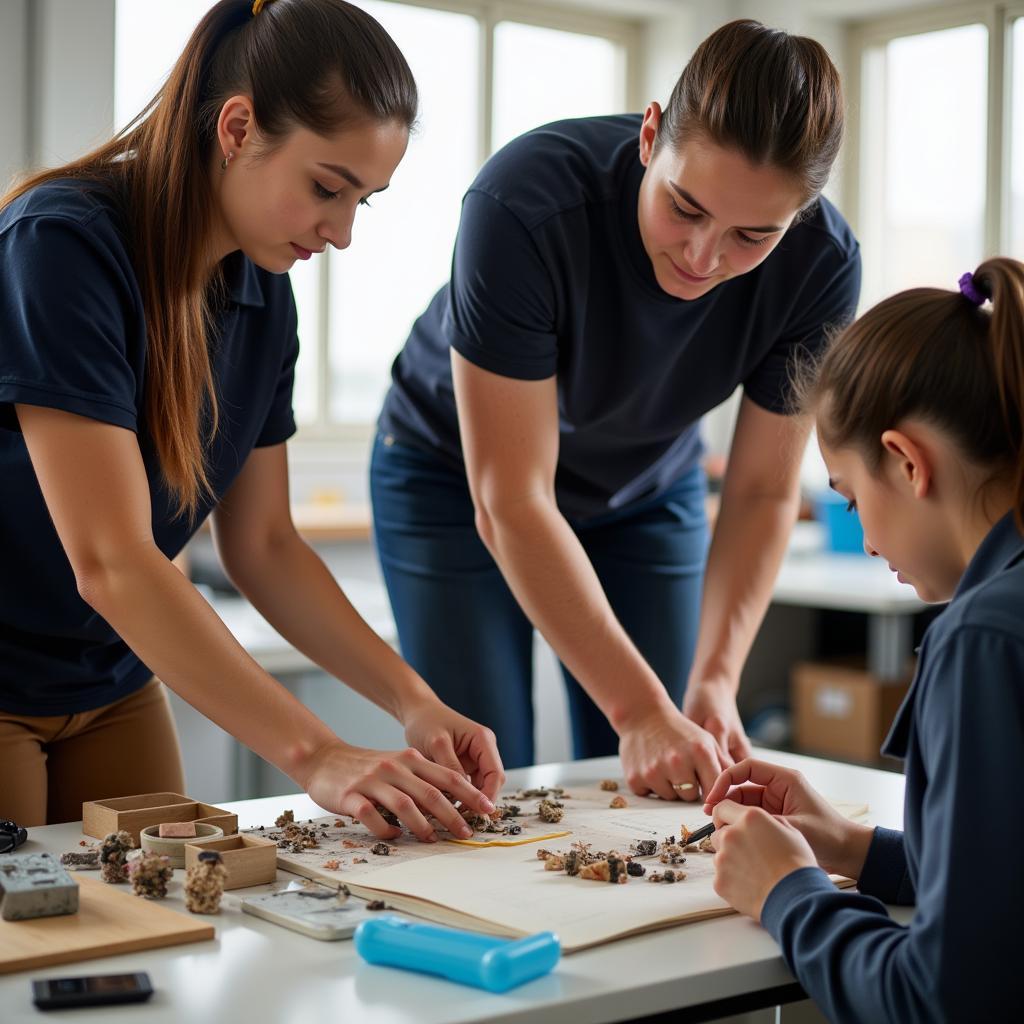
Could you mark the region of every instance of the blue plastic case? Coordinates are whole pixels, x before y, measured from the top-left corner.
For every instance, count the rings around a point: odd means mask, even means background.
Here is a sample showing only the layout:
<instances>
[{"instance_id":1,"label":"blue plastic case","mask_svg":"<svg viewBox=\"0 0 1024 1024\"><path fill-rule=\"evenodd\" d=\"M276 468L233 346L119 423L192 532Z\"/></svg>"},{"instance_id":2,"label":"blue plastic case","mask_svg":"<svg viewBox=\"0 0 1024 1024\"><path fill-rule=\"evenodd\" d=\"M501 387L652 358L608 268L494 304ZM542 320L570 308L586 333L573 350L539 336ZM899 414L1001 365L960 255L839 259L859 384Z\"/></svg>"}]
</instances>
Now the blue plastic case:
<instances>
[{"instance_id":1,"label":"blue plastic case","mask_svg":"<svg viewBox=\"0 0 1024 1024\"><path fill-rule=\"evenodd\" d=\"M413 922L389 914L359 924L354 937L355 949L369 963L403 968L437 975L494 992L503 992L549 972L560 959L560 941L553 932L543 932L518 940L505 939L462 930Z\"/></svg>"}]
</instances>

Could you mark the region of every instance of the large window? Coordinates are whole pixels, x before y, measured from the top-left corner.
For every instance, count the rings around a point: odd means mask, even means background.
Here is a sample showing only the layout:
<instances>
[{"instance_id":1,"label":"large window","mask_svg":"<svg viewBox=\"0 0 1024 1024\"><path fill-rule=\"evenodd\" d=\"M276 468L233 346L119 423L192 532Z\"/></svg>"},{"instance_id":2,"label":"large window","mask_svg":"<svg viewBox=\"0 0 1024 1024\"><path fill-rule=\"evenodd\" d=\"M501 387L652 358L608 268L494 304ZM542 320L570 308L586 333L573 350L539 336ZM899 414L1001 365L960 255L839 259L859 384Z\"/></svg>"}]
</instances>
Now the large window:
<instances>
[{"instance_id":1,"label":"large window","mask_svg":"<svg viewBox=\"0 0 1024 1024\"><path fill-rule=\"evenodd\" d=\"M860 89L854 89L854 128L859 159L853 194L848 197L862 245L864 268L863 307L902 289L919 285L953 287L958 277L987 256L1005 252L1024 258L1024 15L1024 5L977 3L946 11L939 9L865 23L853 30L854 58Z\"/></svg>"},{"instance_id":2,"label":"large window","mask_svg":"<svg viewBox=\"0 0 1024 1024\"><path fill-rule=\"evenodd\" d=\"M561 118L620 112L628 108L627 68L635 53L635 33L630 23L567 8L485 0L439 0L436 6L420 1L358 0L389 32L406 55L421 91L421 117L406 156L389 190L357 213L351 248L298 264L291 274L299 312L301 349L295 392L295 409L306 436L337 436L348 427L363 431L375 418L389 380L389 369L413 322L447 278L462 195L484 158L511 138L537 125ZM160 84L210 0L178 0L164 5L145 0L117 0L115 111L119 127L141 109Z\"/></svg>"},{"instance_id":3,"label":"large window","mask_svg":"<svg viewBox=\"0 0 1024 1024\"><path fill-rule=\"evenodd\" d=\"M1018 259L1024 260L1024 9L1011 17L1010 38L1010 90L1009 121L1011 128L1011 152L1009 182L1009 215L1008 252Z\"/></svg>"}]
</instances>

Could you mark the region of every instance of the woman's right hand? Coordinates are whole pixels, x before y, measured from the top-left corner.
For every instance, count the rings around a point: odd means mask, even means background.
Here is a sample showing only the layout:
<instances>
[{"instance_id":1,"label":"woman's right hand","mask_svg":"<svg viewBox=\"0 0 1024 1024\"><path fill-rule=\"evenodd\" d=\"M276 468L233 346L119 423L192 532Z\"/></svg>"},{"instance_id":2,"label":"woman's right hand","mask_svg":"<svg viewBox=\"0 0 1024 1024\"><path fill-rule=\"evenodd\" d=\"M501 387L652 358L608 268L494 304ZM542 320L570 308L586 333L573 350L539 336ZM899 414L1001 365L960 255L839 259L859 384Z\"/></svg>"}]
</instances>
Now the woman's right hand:
<instances>
[{"instance_id":1,"label":"woman's right hand","mask_svg":"<svg viewBox=\"0 0 1024 1024\"><path fill-rule=\"evenodd\" d=\"M490 813L495 809L490 800L457 772L434 763L412 748L399 751L380 751L350 746L338 740L315 751L310 757L304 783L305 790L319 806L334 814L344 814L357 819L379 838L392 839L401 834L401 829L388 824L376 808L382 807L393 813L422 842L436 842L438 825L458 838L469 838L472 833L447 795L482 813Z\"/></svg>"},{"instance_id":2,"label":"woman's right hand","mask_svg":"<svg viewBox=\"0 0 1024 1024\"><path fill-rule=\"evenodd\" d=\"M724 770L706 795L704 811L711 816L716 805L726 800L761 807L770 814L781 817L801 832L811 847L820 866L828 872L855 879L860 875L874 831L873 827L853 822L840 814L812 788L799 771L748 758Z\"/></svg>"}]
</instances>

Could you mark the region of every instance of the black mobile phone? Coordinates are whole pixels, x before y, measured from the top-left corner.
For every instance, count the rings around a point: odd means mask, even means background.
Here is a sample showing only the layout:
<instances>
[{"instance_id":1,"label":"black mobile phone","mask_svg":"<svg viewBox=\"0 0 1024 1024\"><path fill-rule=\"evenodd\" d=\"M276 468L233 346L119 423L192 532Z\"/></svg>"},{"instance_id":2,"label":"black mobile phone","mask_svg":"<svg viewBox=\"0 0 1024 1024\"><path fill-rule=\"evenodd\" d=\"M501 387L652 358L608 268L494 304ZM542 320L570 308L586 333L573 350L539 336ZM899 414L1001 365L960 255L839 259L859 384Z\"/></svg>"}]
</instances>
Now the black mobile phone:
<instances>
[{"instance_id":1,"label":"black mobile phone","mask_svg":"<svg viewBox=\"0 0 1024 1024\"><path fill-rule=\"evenodd\" d=\"M153 991L148 974L144 972L135 973L86 976L33 980L33 1001L39 1009L55 1009L123 1003L141 1002L151 998Z\"/></svg>"}]
</instances>

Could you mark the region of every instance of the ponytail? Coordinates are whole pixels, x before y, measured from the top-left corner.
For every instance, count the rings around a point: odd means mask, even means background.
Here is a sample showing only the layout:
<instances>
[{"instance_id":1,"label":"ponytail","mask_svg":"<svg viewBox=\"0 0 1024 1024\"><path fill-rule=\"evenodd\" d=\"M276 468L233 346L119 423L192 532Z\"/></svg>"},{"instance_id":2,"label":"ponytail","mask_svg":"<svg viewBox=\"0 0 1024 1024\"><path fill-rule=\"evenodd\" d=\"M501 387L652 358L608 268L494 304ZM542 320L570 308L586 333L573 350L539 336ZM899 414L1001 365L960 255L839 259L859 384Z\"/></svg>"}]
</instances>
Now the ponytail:
<instances>
[{"instance_id":1,"label":"ponytail","mask_svg":"<svg viewBox=\"0 0 1024 1024\"><path fill-rule=\"evenodd\" d=\"M1008 441L1010 464L1012 474L1015 517L1019 530L1024 533L1024 264L1014 260L995 258L983 262L973 276L974 283L982 293L991 299L992 307L988 332L999 408Z\"/></svg>"},{"instance_id":2,"label":"ponytail","mask_svg":"<svg viewBox=\"0 0 1024 1024\"><path fill-rule=\"evenodd\" d=\"M796 410L816 414L819 434L830 448L856 447L872 469L882 460L881 434L906 418L918 417L943 430L958 447L966 461L1012 482L1014 519L1020 532L1024 534L1024 264L1006 257L984 261L966 284L956 291L927 288L910 289L885 299L839 333L818 360L799 360L792 373Z\"/></svg>"}]
</instances>

